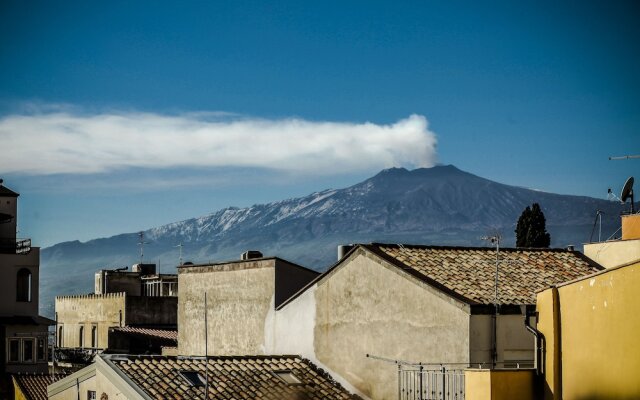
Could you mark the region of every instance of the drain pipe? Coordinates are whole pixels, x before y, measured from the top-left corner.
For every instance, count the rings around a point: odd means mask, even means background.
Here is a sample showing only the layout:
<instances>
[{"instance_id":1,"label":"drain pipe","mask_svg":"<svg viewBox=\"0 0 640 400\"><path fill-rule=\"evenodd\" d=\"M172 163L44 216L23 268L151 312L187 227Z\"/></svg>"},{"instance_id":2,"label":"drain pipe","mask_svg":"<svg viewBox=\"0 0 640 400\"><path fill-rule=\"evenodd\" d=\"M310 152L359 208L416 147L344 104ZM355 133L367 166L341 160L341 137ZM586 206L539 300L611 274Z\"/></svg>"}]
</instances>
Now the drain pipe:
<instances>
[{"instance_id":1,"label":"drain pipe","mask_svg":"<svg viewBox=\"0 0 640 400\"><path fill-rule=\"evenodd\" d=\"M527 330L535 337L536 341L536 348L535 361L536 375L542 375L544 372L544 356L545 352L544 345L544 336L542 332L533 327L530 323L530 318L534 317L538 318L538 314L534 309L530 308L525 305L520 306L524 316L524 323Z\"/></svg>"}]
</instances>

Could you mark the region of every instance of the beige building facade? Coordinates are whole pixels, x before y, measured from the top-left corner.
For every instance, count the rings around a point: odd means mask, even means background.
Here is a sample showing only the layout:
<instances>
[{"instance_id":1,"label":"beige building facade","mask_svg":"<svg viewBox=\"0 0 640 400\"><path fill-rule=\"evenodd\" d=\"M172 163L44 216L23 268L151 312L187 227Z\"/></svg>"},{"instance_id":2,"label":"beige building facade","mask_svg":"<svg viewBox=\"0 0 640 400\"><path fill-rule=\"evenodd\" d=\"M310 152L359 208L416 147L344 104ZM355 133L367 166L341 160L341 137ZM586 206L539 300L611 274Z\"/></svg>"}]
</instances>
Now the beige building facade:
<instances>
[{"instance_id":1,"label":"beige building facade","mask_svg":"<svg viewBox=\"0 0 640 400\"><path fill-rule=\"evenodd\" d=\"M16 231L17 226L18 194L4 186L0 179L0 397L5 396L7 373L46 372L48 355L48 326L55 322L38 315L39 301L39 266L40 256L39 247L31 247L31 240L17 238Z\"/></svg>"},{"instance_id":2,"label":"beige building facade","mask_svg":"<svg viewBox=\"0 0 640 400\"><path fill-rule=\"evenodd\" d=\"M279 302L275 292L277 270L272 261L260 260L181 268L179 274L181 293L179 301L179 355L205 355L205 335L208 330L208 355L253 354L298 354L325 369L350 391L371 399L394 399L398 396L397 365L366 356L371 355L386 359L438 364L452 368L534 365L535 340L525 327L522 309L535 307L535 290L602 269L577 253L563 250L504 250L503 257L513 262L503 266L499 313L495 316L495 251L489 248L444 248L421 246L375 245L358 245L326 273L316 278L288 299ZM204 292L208 294L205 313Z\"/></svg>"},{"instance_id":3,"label":"beige building facade","mask_svg":"<svg viewBox=\"0 0 640 400\"><path fill-rule=\"evenodd\" d=\"M396 399L398 394L397 365L366 357L372 355L403 361L442 364L456 369L475 364L490 367L492 363L492 317L488 308L471 306L398 269L362 248L353 252L334 269L296 298L277 310L268 323L266 352L293 352L314 361L334 374L342 384L363 396L374 399ZM506 361L533 361L535 340L526 330L522 314L498 315L498 363L503 366Z\"/></svg>"},{"instance_id":4,"label":"beige building facade","mask_svg":"<svg viewBox=\"0 0 640 400\"><path fill-rule=\"evenodd\" d=\"M109 347L109 328L129 326L164 327L175 327L177 323L177 297L161 297L131 296L122 292L117 293L65 296L57 296L55 303L57 322L57 347L62 348L79 348L97 350L103 350Z\"/></svg>"},{"instance_id":5,"label":"beige building facade","mask_svg":"<svg viewBox=\"0 0 640 400\"><path fill-rule=\"evenodd\" d=\"M184 265L179 267L178 276L180 291L178 306L178 354L190 356L205 355L205 335L208 339L206 347L209 355L230 355L265 354L265 323L268 314L274 311L275 307L284 301L316 277L318 273L277 257L259 258L207 265ZM207 296L207 307L205 316L205 292ZM205 318L207 323L205 330Z\"/></svg>"},{"instance_id":6,"label":"beige building facade","mask_svg":"<svg viewBox=\"0 0 640 400\"><path fill-rule=\"evenodd\" d=\"M94 294L82 295L56 296L55 303L56 328L55 333L56 346L65 352L69 352L73 349L93 354L109 348L110 329L130 326L176 330L177 322L178 286L176 274L156 274L156 264L134 264L129 272L126 268L110 270L102 269L95 274ZM121 340L118 347L124 347Z\"/></svg>"}]
</instances>

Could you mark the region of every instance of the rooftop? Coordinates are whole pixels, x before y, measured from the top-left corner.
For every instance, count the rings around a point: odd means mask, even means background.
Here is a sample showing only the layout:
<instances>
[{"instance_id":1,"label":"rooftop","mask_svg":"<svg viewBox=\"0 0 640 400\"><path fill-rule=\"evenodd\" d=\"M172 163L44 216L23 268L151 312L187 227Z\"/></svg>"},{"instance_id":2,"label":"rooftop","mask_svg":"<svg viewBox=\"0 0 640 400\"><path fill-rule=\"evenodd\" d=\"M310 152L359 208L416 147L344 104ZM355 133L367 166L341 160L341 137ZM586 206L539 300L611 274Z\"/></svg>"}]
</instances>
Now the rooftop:
<instances>
[{"instance_id":1,"label":"rooftop","mask_svg":"<svg viewBox=\"0 0 640 400\"><path fill-rule=\"evenodd\" d=\"M357 399L358 397L350 394L328 374L310 362L298 356L259 356L209 357L208 362L203 358L183 358L168 356L103 356L104 360L112 364L149 396L154 399L181 398L203 398L205 391L205 379L208 379L209 399L248 399L259 398L264 400L299 399Z\"/></svg>"},{"instance_id":2,"label":"rooftop","mask_svg":"<svg viewBox=\"0 0 640 400\"><path fill-rule=\"evenodd\" d=\"M4 180L0 179L0 196L7 197L17 197L20 195L19 194L4 186L3 185L3 181Z\"/></svg>"},{"instance_id":3,"label":"rooftop","mask_svg":"<svg viewBox=\"0 0 640 400\"><path fill-rule=\"evenodd\" d=\"M66 376L66 373L52 374L33 374L16 374L12 375L15 383L27 398L26 400L47 400L47 386Z\"/></svg>"},{"instance_id":4,"label":"rooftop","mask_svg":"<svg viewBox=\"0 0 640 400\"><path fill-rule=\"evenodd\" d=\"M129 334L149 337L156 338L172 340L177 342L177 338L178 334L177 330L158 329L154 329L139 327L130 326L121 327L111 328L114 331Z\"/></svg>"},{"instance_id":5,"label":"rooftop","mask_svg":"<svg viewBox=\"0 0 640 400\"><path fill-rule=\"evenodd\" d=\"M392 264L402 269L421 280L426 282L469 304L493 304L495 295L496 250L490 247L455 247L388 244L375 243L362 246ZM535 293L539 290L597 272L604 268L585 257L581 252L561 249L539 249L501 248L499 258L499 303L509 305L535 304Z\"/></svg>"}]
</instances>

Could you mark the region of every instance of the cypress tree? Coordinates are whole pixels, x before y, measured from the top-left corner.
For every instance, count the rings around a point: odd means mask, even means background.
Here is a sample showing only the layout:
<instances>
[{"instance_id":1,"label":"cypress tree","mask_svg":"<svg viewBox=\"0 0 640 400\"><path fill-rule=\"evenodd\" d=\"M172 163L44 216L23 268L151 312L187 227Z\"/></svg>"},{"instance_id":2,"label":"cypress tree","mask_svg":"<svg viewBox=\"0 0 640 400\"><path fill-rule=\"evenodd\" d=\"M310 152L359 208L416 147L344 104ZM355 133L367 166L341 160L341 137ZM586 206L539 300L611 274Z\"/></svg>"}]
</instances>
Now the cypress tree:
<instances>
[{"instance_id":1,"label":"cypress tree","mask_svg":"<svg viewBox=\"0 0 640 400\"><path fill-rule=\"evenodd\" d=\"M527 206L518 219L515 232L516 234L516 247L522 247L548 248L550 244L550 235L546 230L546 219L538 203L534 203L531 207Z\"/></svg>"}]
</instances>

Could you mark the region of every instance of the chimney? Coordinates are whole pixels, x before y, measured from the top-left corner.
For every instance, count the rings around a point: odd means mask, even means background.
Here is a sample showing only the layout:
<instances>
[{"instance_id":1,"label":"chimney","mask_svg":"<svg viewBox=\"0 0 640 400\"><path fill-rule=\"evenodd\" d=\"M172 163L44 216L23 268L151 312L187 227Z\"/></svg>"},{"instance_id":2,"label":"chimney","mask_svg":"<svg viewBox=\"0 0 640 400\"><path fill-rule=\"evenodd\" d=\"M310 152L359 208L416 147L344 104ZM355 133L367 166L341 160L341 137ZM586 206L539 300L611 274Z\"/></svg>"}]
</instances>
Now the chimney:
<instances>
[{"instance_id":1,"label":"chimney","mask_svg":"<svg viewBox=\"0 0 640 400\"><path fill-rule=\"evenodd\" d=\"M241 260L245 261L246 260L261 258L263 257L263 255L260 251L254 250L249 250L241 254Z\"/></svg>"},{"instance_id":2,"label":"chimney","mask_svg":"<svg viewBox=\"0 0 640 400\"><path fill-rule=\"evenodd\" d=\"M337 251L338 261L339 261L350 251L356 246L352 244L347 244L345 245L339 245L337 249Z\"/></svg>"}]
</instances>

